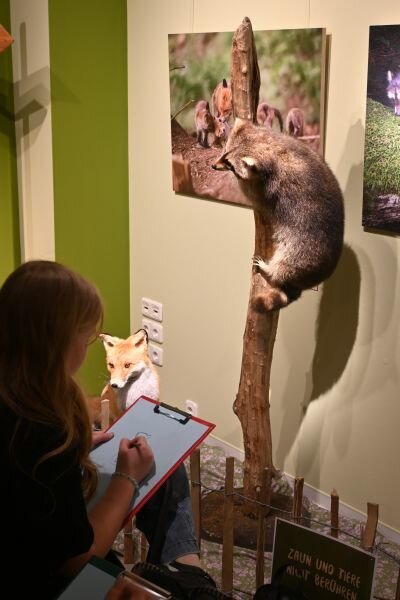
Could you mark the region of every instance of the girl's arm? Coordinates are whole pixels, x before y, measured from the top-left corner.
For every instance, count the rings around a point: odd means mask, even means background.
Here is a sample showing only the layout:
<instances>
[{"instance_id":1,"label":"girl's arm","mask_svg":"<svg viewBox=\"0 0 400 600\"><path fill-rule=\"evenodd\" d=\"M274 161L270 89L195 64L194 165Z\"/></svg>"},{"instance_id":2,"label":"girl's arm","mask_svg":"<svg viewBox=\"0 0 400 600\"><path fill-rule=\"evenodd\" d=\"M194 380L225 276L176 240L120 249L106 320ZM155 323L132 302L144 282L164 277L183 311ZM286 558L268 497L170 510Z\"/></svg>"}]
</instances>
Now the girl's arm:
<instances>
[{"instance_id":1,"label":"girl's arm","mask_svg":"<svg viewBox=\"0 0 400 600\"><path fill-rule=\"evenodd\" d=\"M106 492L89 512L88 517L94 531L94 540L90 549L85 553L70 559L65 563L62 569L62 574L71 577L94 555L104 558L111 548L127 514L135 491L135 486L127 477L112 477ZM142 480L149 472L153 464L153 454L144 437L140 437L133 440L122 439L120 443L116 471L124 473L138 481Z\"/></svg>"}]
</instances>

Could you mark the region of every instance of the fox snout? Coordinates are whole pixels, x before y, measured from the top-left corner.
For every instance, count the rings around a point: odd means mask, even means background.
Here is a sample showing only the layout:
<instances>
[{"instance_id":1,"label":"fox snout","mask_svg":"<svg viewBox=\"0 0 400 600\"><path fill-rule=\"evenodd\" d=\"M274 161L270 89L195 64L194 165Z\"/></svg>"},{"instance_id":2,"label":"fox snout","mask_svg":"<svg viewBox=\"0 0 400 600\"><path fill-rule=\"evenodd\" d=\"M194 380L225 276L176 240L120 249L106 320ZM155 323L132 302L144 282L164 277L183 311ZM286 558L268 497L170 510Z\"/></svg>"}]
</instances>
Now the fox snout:
<instances>
[{"instance_id":1,"label":"fox snout","mask_svg":"<svg viewBox=\"0 0 400 600\"><path fill-rule=\"evenodd\" d=\"M115 389L121 389L126 385L127 381L128 380L118 380L116 381L110 380L110 386Z\"/></svg>"}]
</instances>

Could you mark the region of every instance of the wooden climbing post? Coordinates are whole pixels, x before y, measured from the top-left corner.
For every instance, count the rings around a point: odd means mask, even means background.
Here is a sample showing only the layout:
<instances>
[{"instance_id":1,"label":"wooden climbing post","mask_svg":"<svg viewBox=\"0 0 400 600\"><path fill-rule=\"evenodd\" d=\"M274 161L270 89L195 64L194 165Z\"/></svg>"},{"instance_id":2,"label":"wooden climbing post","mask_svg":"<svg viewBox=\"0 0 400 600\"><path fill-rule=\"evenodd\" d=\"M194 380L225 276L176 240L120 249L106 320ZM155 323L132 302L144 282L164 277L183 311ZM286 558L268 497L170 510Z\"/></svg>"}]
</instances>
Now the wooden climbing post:
<instances>
[{"instance_id":1,"label":"wooden climbing post","mask_svg":"<svg viewBox=\"0 0 400 600\"><path fill-rule=\"evenodd\" d=\"M246 325L243 340L242 364L238 391L233 408L241 423L245 456L244 463L243 492L245 496L255 499L257 495L257 489L261 488L264 468L273 469L272 442L270 419L269 389L272 358L279 314L279 310L258 312L254 309L255 297L265 292L269 285L263 276L254 267L252 273ZM260 78L257 56L251 22L246 16L233 36L231 56L231 78L233 113L234 117L256 122L256 115L259 98ZM271 226L260 211L254 209L255 231L255 246L254 255L262 256L267 261L273 254L273 246L271 232Z\"/></svg>"}]
</instances>

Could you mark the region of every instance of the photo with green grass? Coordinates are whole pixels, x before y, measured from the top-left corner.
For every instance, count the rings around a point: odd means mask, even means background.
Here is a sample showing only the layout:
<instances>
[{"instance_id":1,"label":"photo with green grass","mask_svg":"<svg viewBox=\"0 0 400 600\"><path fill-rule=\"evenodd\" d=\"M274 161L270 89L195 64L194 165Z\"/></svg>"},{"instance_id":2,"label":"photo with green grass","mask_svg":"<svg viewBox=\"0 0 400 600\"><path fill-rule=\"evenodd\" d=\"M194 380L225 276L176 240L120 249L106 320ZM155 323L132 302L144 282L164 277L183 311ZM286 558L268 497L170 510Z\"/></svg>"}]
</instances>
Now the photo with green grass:
<instances>
[{"instance_id":1,"label":"photo with green grass","mask_svg":"<svg viewBox=\"0 0 400 600\"><path fill-rule=\"evenodd\" d=\"M371 26L369 34L369 49L364 164L363 207L362 225L366 228L377 229L400 234L400 25L388 25L386 26Z\"/></svg>"},{"instance_id":2,"label":"photo with green grass","mask_svg":"<svg viewBox=\"0 0 400 600\"><path fill-rule=\"evenodd\" d=\"M227 202L249 205L248 199L243 196L231 173L214 171L212 166L222 153L234 122L231 86L231 54L234 32L217 33L175 34L168 35L169 51L170 101L173 190L178 193ZM271 127L280 132L298 137L318 152L323 153L323 122L325 58L325 30L318 28L268 31L254 31L254 37L261 80L257 116L257 123L264 127Z\"/></svg>"}]
</instances>

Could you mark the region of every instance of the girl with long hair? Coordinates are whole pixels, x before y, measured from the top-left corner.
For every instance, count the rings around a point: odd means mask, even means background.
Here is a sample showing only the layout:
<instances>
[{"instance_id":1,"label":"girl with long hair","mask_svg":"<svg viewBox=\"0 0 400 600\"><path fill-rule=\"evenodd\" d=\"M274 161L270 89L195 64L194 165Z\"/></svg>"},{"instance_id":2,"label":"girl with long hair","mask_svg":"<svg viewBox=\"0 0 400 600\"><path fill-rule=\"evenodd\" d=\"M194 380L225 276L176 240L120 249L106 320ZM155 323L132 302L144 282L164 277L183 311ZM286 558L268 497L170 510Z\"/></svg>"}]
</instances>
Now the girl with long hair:
<instances>
[{"instance_id":1,"label":"girl with long hair","mask_svg":"<svg viewBox=\"0 0 400 600\"><path fill-rule=\"evenodd\" d=\"M0 290L0 513L2 517L2 571L15 586L14 598L25 598L27 594L44 599L56 597L71 578L94 556L110 558L110 551L127 513L136 487L153 466L153 454L144 436L121 440L114 474L105 493L91 509L87 511L87 503L96 488L97 474L90 457L94 436L84 394L73 377L85 358L87 347L97 336L102 324L103 308L99 293L90 282L61 264L49 261L35 260L21 265L7 278ZM173 573L180 573L180 565L184 565L183 579L192 577L192 585L216 586L200 567L199 552L193 529L189 489L185 470L182 466L170 478L172 491L167 512L160 563L174 564ZM158 492L137 515L137 523L151 542L160 505L160 496ZM96 433L96 443L106 443L111 434ZM167 585L169 568L165 567L158 574L167 573Z\"/></svg>"}]
</instances>

